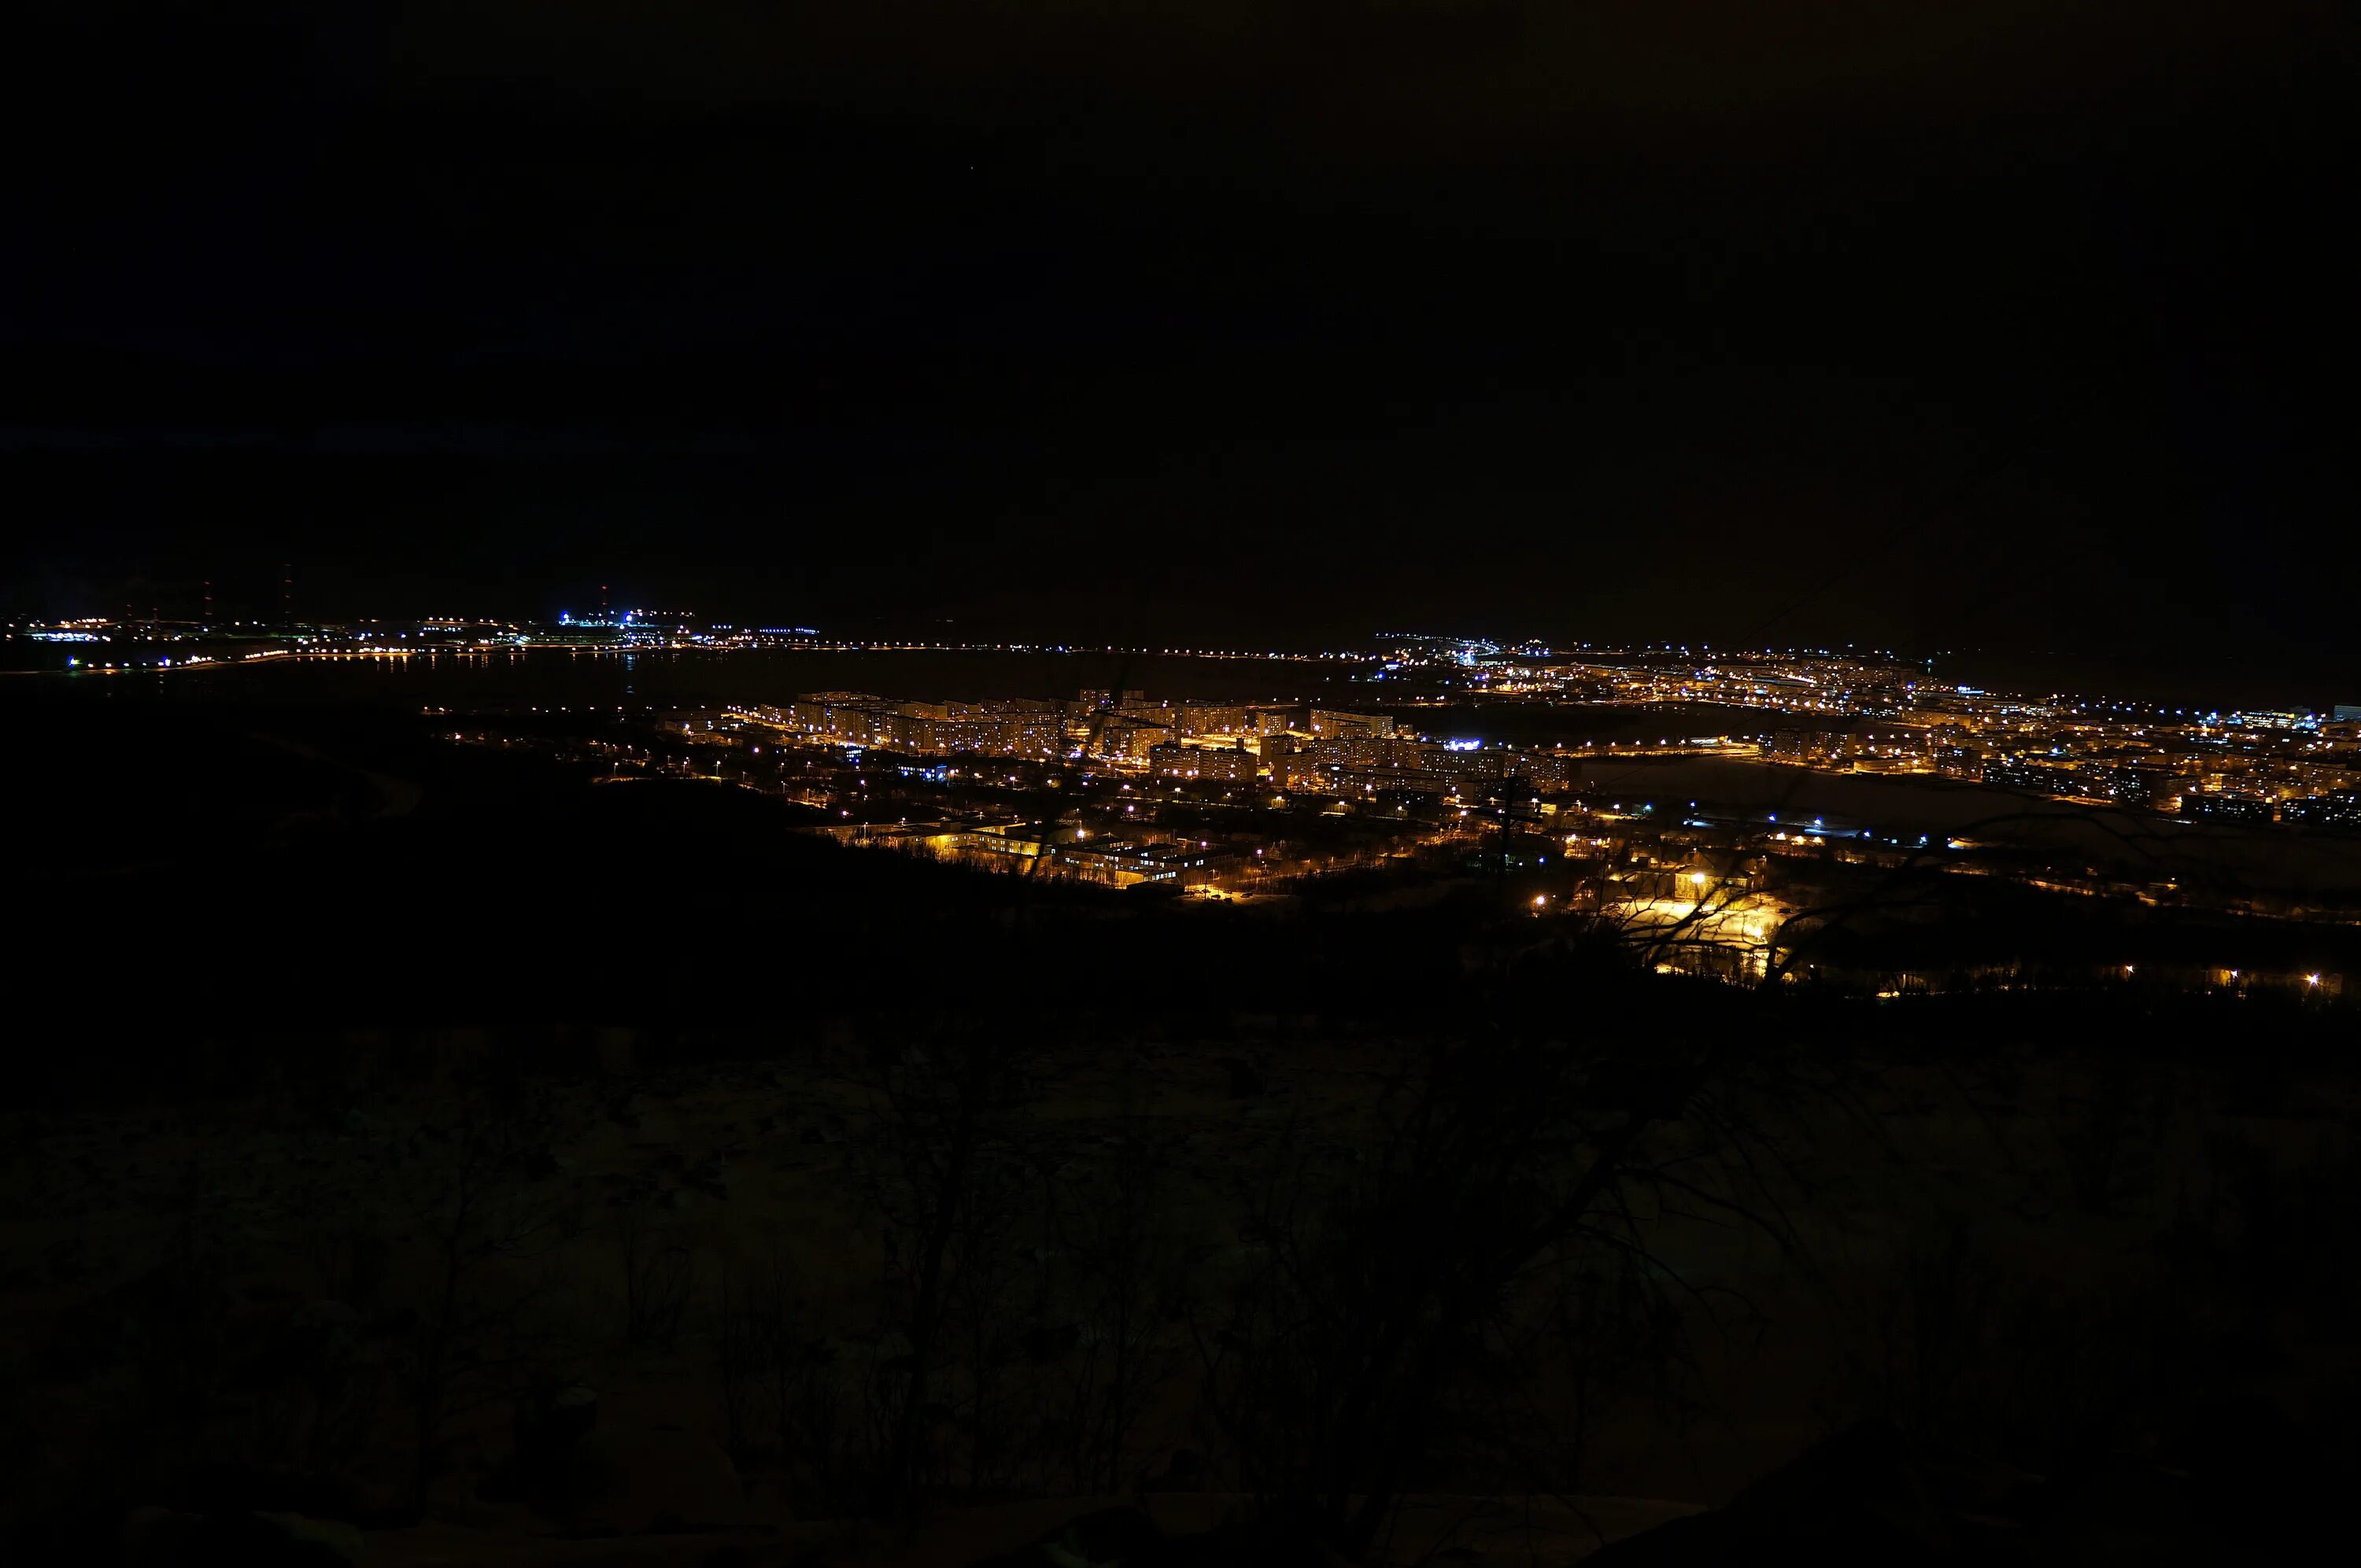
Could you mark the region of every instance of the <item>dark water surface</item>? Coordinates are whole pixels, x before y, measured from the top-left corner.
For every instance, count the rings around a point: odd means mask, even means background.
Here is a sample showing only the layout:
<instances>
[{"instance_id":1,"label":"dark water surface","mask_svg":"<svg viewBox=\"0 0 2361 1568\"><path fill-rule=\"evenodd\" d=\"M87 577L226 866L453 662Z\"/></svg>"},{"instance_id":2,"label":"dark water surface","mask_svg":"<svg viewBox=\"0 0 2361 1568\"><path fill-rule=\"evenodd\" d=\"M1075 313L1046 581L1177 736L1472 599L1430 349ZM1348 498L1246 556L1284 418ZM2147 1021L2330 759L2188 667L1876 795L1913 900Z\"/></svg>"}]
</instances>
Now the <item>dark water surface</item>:
<instances>
[{"instance_id":1,"label":"dark water surface","mask_svg":"<svg viewBox=\"0 0 2361 1568\"><path fill-rule=\"evenodd\" d=\"M1351 666L1342 663L1077 653L655 650L621 652L517 650L335 659L289 658L214 668L125 675L93 674L19 677L7 685L50 690L62 686L94 695L145 693L169 699L477 710L541 707L658 708L785 700L804 692L853 689L902 699L1071 698L1082 688L1138 688L1152 697L1232 699L1319 698L1343 704L1368 689L1346 679Z\"/></svg>"}]
</instances>

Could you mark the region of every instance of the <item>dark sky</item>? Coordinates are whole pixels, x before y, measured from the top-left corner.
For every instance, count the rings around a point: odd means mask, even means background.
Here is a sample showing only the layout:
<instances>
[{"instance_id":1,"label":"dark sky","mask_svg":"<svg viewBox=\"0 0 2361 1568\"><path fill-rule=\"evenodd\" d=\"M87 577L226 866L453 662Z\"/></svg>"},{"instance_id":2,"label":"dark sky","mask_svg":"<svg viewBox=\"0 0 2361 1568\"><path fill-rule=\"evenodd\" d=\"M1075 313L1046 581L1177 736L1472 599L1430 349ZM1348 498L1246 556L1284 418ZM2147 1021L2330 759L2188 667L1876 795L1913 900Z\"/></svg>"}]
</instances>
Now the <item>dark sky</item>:
<instances>
[{"instance_id":1,"label":"dark sky","mask_svg":"<svg viewBox=\"0 0 2361 1568\"><path fill-rule=\"evenodd\" d=\"M2124 647L2156 661L2302 658L2358 682L2348 485L2352 184L2344 107L2361 63L2347 5L2123 0L703 0L312 5L291 0L40 0L5 54L14 190L0 258L0 462L16 535L3 557L18 604L181 594L195 579L257 580L288 559L318 613L538 612L596 591L756 620L1290 640L1411 624L1516 634Z\"/></svg>"}]
</instances>

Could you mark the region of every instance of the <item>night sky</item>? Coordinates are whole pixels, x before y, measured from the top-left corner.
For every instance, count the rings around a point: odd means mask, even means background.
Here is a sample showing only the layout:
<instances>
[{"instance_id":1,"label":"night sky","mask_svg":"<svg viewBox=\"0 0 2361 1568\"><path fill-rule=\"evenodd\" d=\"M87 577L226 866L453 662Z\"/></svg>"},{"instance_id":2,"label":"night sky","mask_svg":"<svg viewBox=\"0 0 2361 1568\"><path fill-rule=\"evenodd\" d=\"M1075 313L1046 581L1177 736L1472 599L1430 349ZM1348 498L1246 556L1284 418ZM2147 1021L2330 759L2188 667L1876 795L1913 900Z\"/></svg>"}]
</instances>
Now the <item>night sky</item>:
<instances>
[{"instance_id":1,"label":"night sky","mask_svg":"<svg viewBox=\"0 0 2361 1568\"><path fill-rule=\"evenodd\" d=\"M1591 4L1572 0L915 0L334 5L43 0L5 65L13 189L0 264L0 465L15 535L0 557L11 609L116 609L295 573L313 614L544 613L596 593L764 624L1300 642L1407 625L1508 635L2121 649L2160 668L2310 661L2298 696L2361 700L2348 451L2353 261L2345 104L2361 62L2348 5L2065 0Z\"/></svg>"}]
</instances>

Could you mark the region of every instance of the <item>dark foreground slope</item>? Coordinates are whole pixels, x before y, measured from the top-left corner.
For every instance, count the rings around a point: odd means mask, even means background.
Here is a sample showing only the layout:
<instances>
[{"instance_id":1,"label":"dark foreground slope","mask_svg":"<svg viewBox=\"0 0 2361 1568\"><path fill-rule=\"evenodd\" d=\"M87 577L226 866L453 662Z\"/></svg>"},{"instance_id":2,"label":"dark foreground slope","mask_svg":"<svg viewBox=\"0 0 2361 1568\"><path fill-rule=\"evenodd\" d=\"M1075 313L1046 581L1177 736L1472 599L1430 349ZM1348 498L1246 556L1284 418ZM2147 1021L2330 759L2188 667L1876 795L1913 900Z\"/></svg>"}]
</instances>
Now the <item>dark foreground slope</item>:
<instances>
[{"instance_id":1,"label":"dark foreground slope","mask_svg":"<svg viewBox=\"0 0 2361 1568\"><path fill-rule=\"evenodd\" d=\"M1635 1549L1674 1562L1875 1552L1898 1560L2059 1560L2162 1540L2218 1555L2294 1533L2300 1506L2352 1460L2361 1278L2340 1245L2361 1210L2349 1014L2327 1008L2127 988L1871 1001L1744 992L1649 974L1477 896L1403 909L1199 907L973 872L815 839L779 801L706 784L607 783L535 754L454 745L381 714L86 707L43 718L44 744L82 765L25 774L15 1090L0 1111L0 1538L15 1561L105 1556L129 1538L147 1562L281 1561L288 1515L377 1562L973 1562L1035 1538L1080 1552L1066 1522L1113 1496L1137 1499L1125 1561L1416 1560L1433 1548L1554 1563L1668 1513L1733 1505Z\"/></svg>"}]
</instances>

